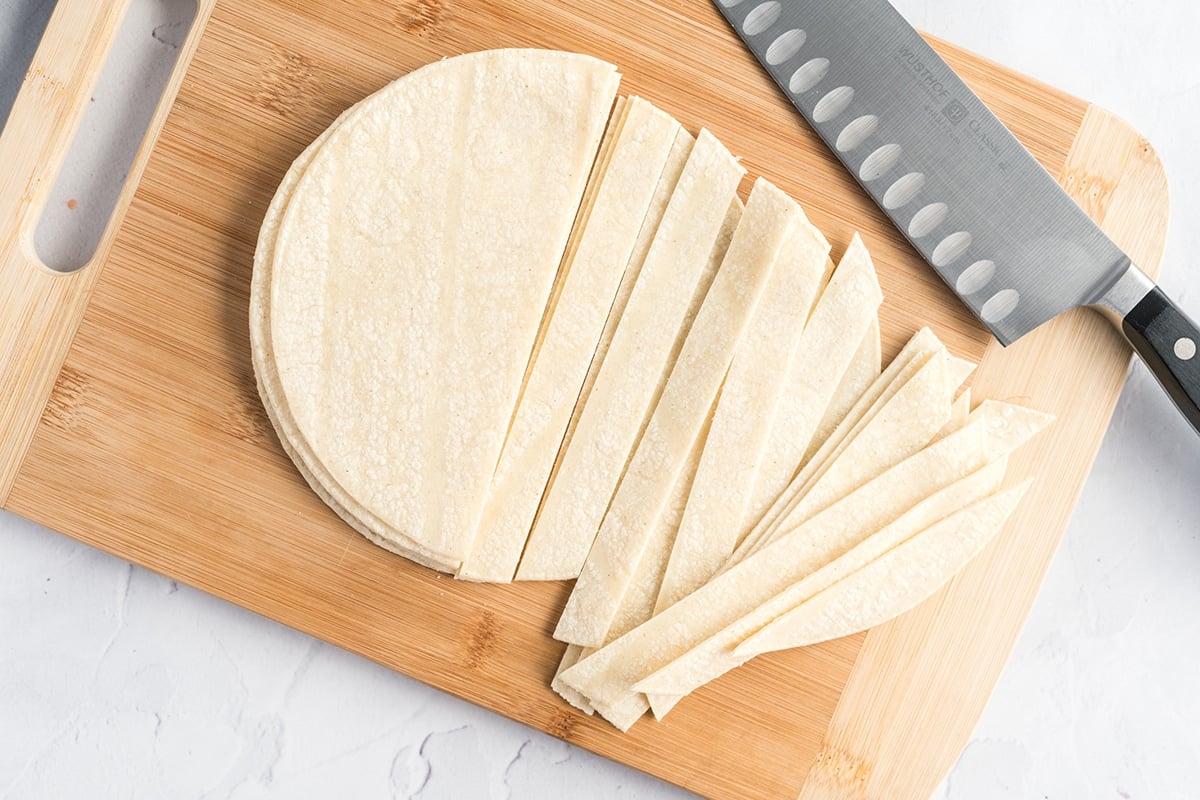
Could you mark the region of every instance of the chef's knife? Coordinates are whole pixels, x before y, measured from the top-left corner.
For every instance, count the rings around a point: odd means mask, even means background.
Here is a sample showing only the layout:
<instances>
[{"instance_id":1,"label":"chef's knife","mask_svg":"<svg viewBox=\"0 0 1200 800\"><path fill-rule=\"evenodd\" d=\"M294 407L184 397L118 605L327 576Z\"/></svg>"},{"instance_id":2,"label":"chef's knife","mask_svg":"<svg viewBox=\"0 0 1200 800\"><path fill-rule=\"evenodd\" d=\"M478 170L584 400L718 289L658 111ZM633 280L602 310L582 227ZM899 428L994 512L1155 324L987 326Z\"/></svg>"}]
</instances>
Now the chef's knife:
<instances>
[{"instance_id":1,"label":"chef's knife","mask_svg":"<svg viewBox=\"0 0 1200 800\"><path fill-rule=\"evenodd\" d=\"M1008 345L1056 315L1078 306L1091 306L1106 313L1121 328L1193 427L1200 431L1200 330L1095 224L887 0L714 0L720 11L793 104L915 248L1002 343Z\"/></svg>"}]
</instances>

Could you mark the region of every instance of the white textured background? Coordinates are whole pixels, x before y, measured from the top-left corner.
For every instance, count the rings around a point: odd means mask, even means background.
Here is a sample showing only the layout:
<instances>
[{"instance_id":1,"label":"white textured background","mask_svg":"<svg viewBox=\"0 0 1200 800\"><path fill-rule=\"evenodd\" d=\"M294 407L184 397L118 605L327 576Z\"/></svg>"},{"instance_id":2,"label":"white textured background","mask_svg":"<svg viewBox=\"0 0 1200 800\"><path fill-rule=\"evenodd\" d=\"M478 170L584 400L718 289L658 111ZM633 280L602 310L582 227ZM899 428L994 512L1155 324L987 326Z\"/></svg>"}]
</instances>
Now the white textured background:
<instances>
[{"instance_id":1,"label":"white textured background","mask_svg":"<svg viewBox=\"0 0 1200 800\"><path fill-rule=\"evenodd\" d=\"M89 797L184 798L327 797L468 798L676 798L686 793L437 692L341 651L0 511L0 800ZM1200 760L1200 443L1139 364L1134 369L1089 483L1023 637L970 744L935 798L939 800L1167 800L1200 796L1194 780ZM1162 286L1200 318L1200 228L1200 150L1195 145L1200 124L1200 5L1180 0L1137 5L1109 0L896 0L913 24L1114 110L1144 132L1160 151L1171 179L1174 207ZM141 99L124 111L97 92L96 143L62 196L88 198L87 207L99 206L121 181L121 168L110 166L130 141L101 132L144 111L156 72L178 41L187 0L136 0L130 36L148 43L143 55L129 58L124 84ZM13 96L49 0L0 0L0 121ZM39 239L68 263L87 239L86 226L61 210Z\"/></svg>"}]
</instances>

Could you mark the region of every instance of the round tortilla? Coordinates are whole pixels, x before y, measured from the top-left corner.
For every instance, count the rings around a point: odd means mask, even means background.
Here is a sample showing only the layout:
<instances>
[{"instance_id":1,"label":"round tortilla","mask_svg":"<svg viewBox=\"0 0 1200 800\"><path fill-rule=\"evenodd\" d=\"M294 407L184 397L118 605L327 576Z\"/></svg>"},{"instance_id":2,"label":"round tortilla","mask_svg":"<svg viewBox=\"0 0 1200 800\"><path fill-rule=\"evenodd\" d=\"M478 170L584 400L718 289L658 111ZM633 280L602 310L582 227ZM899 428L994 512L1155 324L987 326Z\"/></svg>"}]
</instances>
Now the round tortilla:
<instances>
[{"instance_id":1,"label":"round tortilla","mask_svg":"<svg viewBox=\"0 0 1200 800\"><path fill-rule=\"evenodd\" d=\"M481 52L435 63L392 83L345 114L296 160L272 203L260 234L251 299L252 343L260 391L286 449L315 490L348 522L374 542L436 568L452 571L467 552L554 277L616 87L615 68L588 57L549 51Z\"/></svg>"}]
</instances>

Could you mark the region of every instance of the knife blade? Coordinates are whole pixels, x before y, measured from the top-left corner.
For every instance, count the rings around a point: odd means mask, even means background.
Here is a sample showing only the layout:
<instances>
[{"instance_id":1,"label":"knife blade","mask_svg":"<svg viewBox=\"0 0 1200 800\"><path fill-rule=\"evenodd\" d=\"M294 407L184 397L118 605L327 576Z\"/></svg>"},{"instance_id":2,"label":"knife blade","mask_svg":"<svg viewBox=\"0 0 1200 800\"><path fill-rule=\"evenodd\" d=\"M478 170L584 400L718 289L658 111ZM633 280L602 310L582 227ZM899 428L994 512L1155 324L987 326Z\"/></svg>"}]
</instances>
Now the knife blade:
<instances>
[{"instance_id":1,"label":"knife blade","mask_svg":"<svg viewBox=\"0 0 1200 800\"><path fill-rule=\"evenodd\" d=\"M714 0L715 5L789 100L912 245L1002 344L1006 346L1066 310L1087 305L1103 312L1120 327L1192 426L1200 433L1200 329L1100 229L887 0Z\"/></svg>"}]
</instances>

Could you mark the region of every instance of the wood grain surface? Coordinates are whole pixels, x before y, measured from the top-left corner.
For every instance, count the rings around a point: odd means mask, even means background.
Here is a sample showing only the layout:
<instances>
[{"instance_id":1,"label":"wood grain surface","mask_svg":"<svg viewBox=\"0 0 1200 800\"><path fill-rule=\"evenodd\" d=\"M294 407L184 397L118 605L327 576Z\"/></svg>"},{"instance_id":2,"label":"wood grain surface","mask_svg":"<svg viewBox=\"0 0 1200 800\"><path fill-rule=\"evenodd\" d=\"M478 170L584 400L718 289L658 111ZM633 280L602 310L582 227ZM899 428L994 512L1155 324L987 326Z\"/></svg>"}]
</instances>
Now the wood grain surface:
<instances>
[{"instance_id":1,"label":"wood grain surface","mask_svg":"<svg viewBox=\"0 0 1200 800\"><path fill-rule=\"evenodd\" d=\"M744 50L708 1L364 0L335 4L309 0L212 0L201 4L198 46L111 249L73 277L47 276L23 253L35 170L52 170L57 148L39 149L18 174L0 157L0 196L3 212L0 377L0 500L17 513L402 671L418 679L713 798L927 798L964 744L1016 639L1091 464L1127 370L1129 351L1107 324L1088 312L1072 312L1003 351L919 259L800 120ZM697 692L662 723L643 721L627 736L566 706L546 687L562 648L549 637L570 586L561 583L484 586L458 583L375 548L344 525L313 495L284 454L259 403L250 366L246 309L254 240L268 201L289 163L343 108L398 76L445 55L508 45L587 51L621 66L624 93L643 95L695 130L705 125L743 159L751 178L762 174L796 196L839 253L859 230L877 260L886 300L881 312L886 359L921 325L931 325L957 355L983 361L973 383L978 397L1016 399L1059 414L1058 422L1014 462L1010 476L1042 478L999 540L947 589L913 612L866 635L760 658ZM1148 272L1159 266L1167 209L1165 178L1151 148L1123 123L1087 104L940 42L933 42L1036 156ZM70 30L108 30L105 15L122 2L59 3L80 10ZM68 64L64 89L86 87L96 62ZM9 126L0 144L4 154L36 134ZM17 115L38 97L36 74L18 99ZM39 287L50 278L69 291L49 296ZM46 51L35 64L65 58Z\"/></svg>"}]
</instances>

